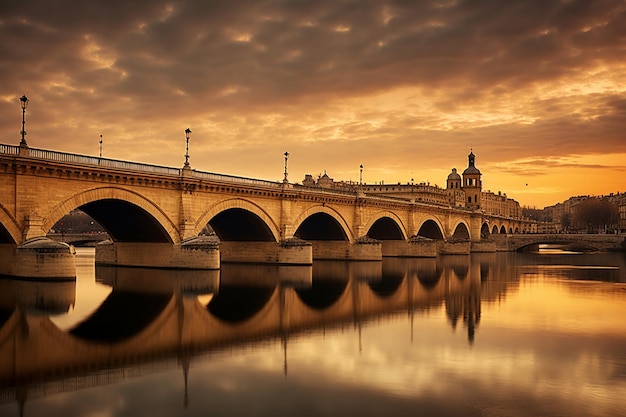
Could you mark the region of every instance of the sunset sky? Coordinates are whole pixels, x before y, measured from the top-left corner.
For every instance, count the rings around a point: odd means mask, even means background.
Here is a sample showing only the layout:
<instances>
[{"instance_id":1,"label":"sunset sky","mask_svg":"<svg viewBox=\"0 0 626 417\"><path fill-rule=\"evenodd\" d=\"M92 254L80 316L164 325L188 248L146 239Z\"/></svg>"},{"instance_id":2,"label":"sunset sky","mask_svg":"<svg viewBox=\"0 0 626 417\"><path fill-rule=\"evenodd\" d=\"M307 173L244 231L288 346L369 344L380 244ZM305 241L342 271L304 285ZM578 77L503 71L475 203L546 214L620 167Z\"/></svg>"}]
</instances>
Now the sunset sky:
<instances>
[{"instance_id":1,"label":"sunset sky","mask_svg":"<svg viewBox=\"0 0 626 417\"><path fill-rule=\"evenodd\" d=\"M98 156L101 134L104 157L179 167L184 163L186 127L191 128L190 161L194 169L271 180L282 180L285 150L289 152L289 181L301 182L305 174L327 173L336 180L358 180L360 163L366 183L427 182L443 186L451 168L465 169L470 148L483 175L483 189L503 192L526 206L545 207L575 195L626 192L626 2L618 0L520 0L346 1L334 0L236 1L20 0L0 4L0 143L19 144L21 126L20 95L31 99L26 112L27 143L33 147Z\"/></svg>"}]
</instances>

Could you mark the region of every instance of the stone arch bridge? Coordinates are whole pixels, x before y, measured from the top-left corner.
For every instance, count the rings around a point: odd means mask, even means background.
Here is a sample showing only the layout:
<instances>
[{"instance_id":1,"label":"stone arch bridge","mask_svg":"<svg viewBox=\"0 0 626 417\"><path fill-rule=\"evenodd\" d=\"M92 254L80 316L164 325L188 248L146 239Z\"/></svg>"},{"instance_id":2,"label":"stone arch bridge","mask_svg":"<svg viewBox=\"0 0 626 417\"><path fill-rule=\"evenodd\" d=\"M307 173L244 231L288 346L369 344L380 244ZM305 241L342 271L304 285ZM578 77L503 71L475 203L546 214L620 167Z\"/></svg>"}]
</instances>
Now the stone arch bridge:
<instances>
[{"instance_id":1,"label":"stone arch bridge","mask_svg":"<svg viewBox=\"0 0 626 417\"><path fill-rule=\"evenodd\" d=\"M0 144L0 274L30 277L75 277L72 250L70 246L43 238L58 220L74 209L80 209L95 219L107 230L112 241L97 246L96 263L103 264L180 268L217 269L221 262L242 262L292 264L311 264L314 259L380 260L384 256L404 256L433 257L439 254L495 250L495 244L484 239L494 233L530 230L531 224L522 220L486 216L483 212L366 195L357 188L349 192L307 187L286 182L275 182L197 171L187 167L180 169ZM201 235L207 224L215 231L216 236Z\"/></svg>"},{"instance_id":2,"label":"stone arch bridge","mask_svg":"<svg viewBox=\"0 0 626 417\"><path fill-rule=\"evenodd\" d=\"M532 248L538 245L555 246L562 248L569 248L574 251L578 252L587 251L622 251L626 249L626 236L615 234L523 234L507 236L494 236L497 251L521 251Z\"/></svg>"}]
</instances>

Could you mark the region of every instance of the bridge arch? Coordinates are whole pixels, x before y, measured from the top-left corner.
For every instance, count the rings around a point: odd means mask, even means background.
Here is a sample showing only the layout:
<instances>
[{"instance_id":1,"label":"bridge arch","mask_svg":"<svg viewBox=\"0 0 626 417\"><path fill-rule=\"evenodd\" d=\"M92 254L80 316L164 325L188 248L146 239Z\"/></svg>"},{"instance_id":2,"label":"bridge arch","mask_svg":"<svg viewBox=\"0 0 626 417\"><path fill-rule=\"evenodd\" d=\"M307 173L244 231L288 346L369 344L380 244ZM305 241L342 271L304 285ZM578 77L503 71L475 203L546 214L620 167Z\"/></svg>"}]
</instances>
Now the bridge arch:
<instances>
[{"instance_id":1,"label":"bridge arch","mask_svg":"<svg viewBox=\"0 0 626 417\"><path fill-rule=\"evenodd\" d=\"M470 240L470 236L469 227L465 221L459 220L454 227L454 231L452 235L452 238L459 239L463 239Z\"/></svg>"},{"instance_id":2,"label":"bridge arch","mask_svg":"<svg viewBox=\"0 0 626 417\"><path fill-rule=\"evenodd\" d=\"M4 206L0 204L0 243L15 243L17 244L22 243L23 235L17 223L13 217L9 213Z\"/></svg>"},{"instance_id":3,"label":"bridge arch","mask_svg":"<svg viewBox=\"0 0 626 417\"><path fill-rule=\"evenodd\" d=\"M370 218L365 228L369 237L380 240L407 240L407 235L406 228L399 216L392 212L388 211L380 211Z\"/></svg>"},{"instance_id":4,"label":"bridge arch","mask_svg":"<svg viewBox=\"0 0 626 417\"><path fill-rule=\"evenodd\" d=\"M503 224L500 229L500 234L505 234L507 233L506 228Z\"/></svg>"},{"instance_id":5,"label":"bridge arch","mask_svg":"<svg viewBox=\"0 0 626 417\"><path fill-rule=\"evenodd\" d=\"M491 234L498 234L498 229L497 225L494 224L492 229Z\"/></svg>"},{"instance_id":6,"label":"bridge arch","mask_svg":"<svg viewBox=\"0 0 626 417\"><path fill-rule=\"evenodd\" d=\"M444 228L438 218L428 217L421 223L418 229L417 235L425 237L432 239L440 240L444 240L445 238Z\"/></svg>"},{"instance_id":7,"label":"bridge arch","mask_svg":"<svg viewBox=\"0 0 626 417\"><path fill-rule=\"evenodd\" d=\"M484 222L481 227L480 236L481 234L481 239L485 239L489 238L490 234L491 234L489 224L486 222Z\"/></svg>"},{"instance_id":8,"label":"bridge arch","mask_svg":"<svg viewBox=\"0 0 626 417\"><path fill-rule=\"evenodd\" d=\"M270 233L274 241L277 242L281 239L279 229L276 223L266 211L256 204L248 200L237 198L221 201L210 207L201 215L196 223L194 232L196 236L201 233L202 229L219 215L230 210L234 210L249 213L255 216L263 222L263 227L267 228L266 232ZM247 222L255 222L254 218L247 218Z\"/></svg>"},{"instance_id":9,"label":"bridge arch","mask_svg":"<svg viewBox=\"0 0 626 417\"><path fill-rule=\"evenodd\" d=\"M135 231L140 230L149 234L138 241L160 241L174 243L181 241L178 229L172 220L156 204L137 193L123 188L115 187L102 187L83 191L72 196L54 207L42 221L42 235L46 234L63 216L75 209L80 208L101 224L115 238L116 232L128 225L132 225ZM119 211L131 213L133 218L126 221L124 227L116 226L117 217L107 210L106 204L112 204ZM140 224L135 224L133 220L141 220Z\"/></svg>"},{"instance_id":10,"label":"bridge arch","mask_svg":"<svg viewBox=\"0 0 626 417\"><path fill-rule=\"evenodd\" d=\"M316 218L323 221L329 218L333 220L338 229L335 234L341 233L345 239L352 243L355 241L354 235L348 224L341 214L335 210L324 205L316 205L310 207L301 213L293 224L294 235L301 231L302 226L308 224L306 222ZM304 239L317 240L325 240L323 239L317 239L304 236L298 236Z\"/></svg>"}]
</instances>

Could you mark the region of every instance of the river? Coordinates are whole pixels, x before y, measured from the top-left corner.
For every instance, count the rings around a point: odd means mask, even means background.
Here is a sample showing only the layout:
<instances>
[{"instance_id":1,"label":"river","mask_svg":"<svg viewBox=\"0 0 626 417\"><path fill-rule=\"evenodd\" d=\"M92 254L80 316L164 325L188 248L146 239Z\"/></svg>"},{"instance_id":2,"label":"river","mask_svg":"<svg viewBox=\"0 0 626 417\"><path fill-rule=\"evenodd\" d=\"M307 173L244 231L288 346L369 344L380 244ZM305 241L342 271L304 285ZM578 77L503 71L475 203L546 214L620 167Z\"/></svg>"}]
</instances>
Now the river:
<instances>
[{"instance_id":1,"label":"river","mask_svg":"<svg viewBox=\"0 0 626 417\"><path fill-rule=\"evenodd\" d=\"M618 253L575 253L547 247L536 253L498 253L439 257L435 259L386 259L381 262L315 262L313 267L273 267L223 264L221 271L169 271L132 268L95 267L93 249L78 248L76 281L52 283L0 279L0 416L323 416L620 416L626 411L626 255Z\"/></svg>"}]
</instances>

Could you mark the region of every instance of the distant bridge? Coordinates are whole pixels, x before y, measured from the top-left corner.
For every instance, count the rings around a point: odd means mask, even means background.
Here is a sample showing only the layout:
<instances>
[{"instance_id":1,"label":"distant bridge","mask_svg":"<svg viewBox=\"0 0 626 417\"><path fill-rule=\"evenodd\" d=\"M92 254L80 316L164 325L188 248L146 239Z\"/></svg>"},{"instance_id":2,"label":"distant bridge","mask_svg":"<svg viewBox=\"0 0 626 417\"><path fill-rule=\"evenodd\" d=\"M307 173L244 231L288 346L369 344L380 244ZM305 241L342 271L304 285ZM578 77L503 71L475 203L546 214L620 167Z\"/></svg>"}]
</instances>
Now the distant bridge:
<instances>
[{"instance_id":1,"label":"distant bridge","mask_svg":"<svg viewBox=\"0 0 626 417\"><path fill-rule=\"evenodd\" d=\"M541 244L566 245L579 250L602 251L609 251L626 250L626 236L614 234L518 234L510 236L502 235L492 237L496 242L496 247L498 251L518 251L528 247Z\"/></svg>"},{"instance_id":2,"label":"distant bridge","mask_svg":"<svg viewBox=\"0 0 626 417\"><path fill-rule=\"evenodd\" d=\"M0 260L0 274L27 276L43 274L52 267L27 267L34 262L22 249L47 253L64 250L42 240L57 221L74 209L80 209L96 220L108 232L113 244L98 246L96 263L104 264L215 269L223 262L244 262L290 264L311 264L314 259L379 260L384 256L435 256L439 253L464 253L496 250L485 238L496 232L524 232L530 229L531 221L484 215L482 211L436 205L393 198L367 196L358 189L346 191L312 188L286 182L275 182L197 171L187 166L180 169L9 145L0 145ZM72 270L71 260L62 261L55 255L55 274L63 276ZM208 223L216 232L219 242L199 236Z\"/></svg>"}]
</instances>

